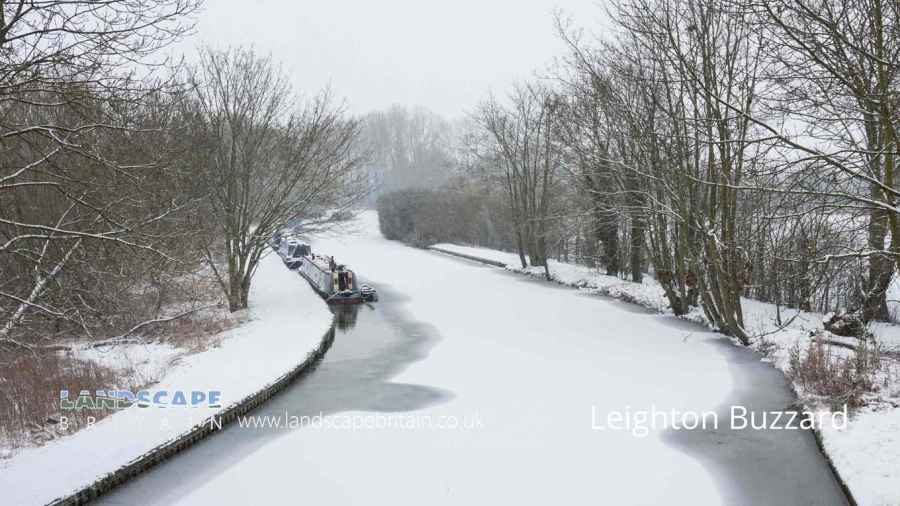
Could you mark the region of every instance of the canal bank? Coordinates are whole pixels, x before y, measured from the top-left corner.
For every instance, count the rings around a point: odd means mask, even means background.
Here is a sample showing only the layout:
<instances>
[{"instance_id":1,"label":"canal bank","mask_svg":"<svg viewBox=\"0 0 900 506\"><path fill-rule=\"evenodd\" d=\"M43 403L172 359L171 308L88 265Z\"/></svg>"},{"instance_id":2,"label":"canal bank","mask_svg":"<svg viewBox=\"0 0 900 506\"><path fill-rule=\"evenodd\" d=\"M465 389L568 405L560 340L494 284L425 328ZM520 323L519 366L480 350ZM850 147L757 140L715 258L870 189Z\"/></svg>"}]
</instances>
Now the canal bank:
<instances>
[{"instance_id":1,"label":"canal bank","mask_svg":"<svg viewBox=\"0 0 900 506\"><path fill-rule=\"evenodd\" d=\"M75 504L94 497L114 485L173 455L215 430L211 430L260 403L304 371L327 346L333 317L326 306L303 280L291 275L274 254L262 259L251 290L250 307L241 325L223 334L217 346L195 354L182 356L146 388L156 392L220 392L220 404L191 407L130 407L116 412L87 427L34 448L27 448L0 464L0 486L3 490L2 504L35 505L52 503Z\"/></svg>"}]
</instances>

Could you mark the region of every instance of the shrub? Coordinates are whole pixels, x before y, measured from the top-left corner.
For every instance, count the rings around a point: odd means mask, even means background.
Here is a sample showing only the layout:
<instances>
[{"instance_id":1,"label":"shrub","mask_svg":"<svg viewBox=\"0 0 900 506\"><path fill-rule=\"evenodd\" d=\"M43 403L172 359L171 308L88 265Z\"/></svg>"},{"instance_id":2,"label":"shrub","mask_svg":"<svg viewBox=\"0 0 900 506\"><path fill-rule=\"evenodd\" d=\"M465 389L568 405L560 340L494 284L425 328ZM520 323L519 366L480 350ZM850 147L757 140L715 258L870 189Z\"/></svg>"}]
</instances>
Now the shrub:
<instances>
[{"instance_id":1,"label":"shrub","mask_svg":"<svg viewBox=\"0 0 900 506\"><path fill-rule=\"evenodd\" d=\"M448 186L435 189L407 189L381 194L376 203L381 231L385 238L423 247L442 242L480 245L493 248L511 250L514 246L511 232L503 224L509 221L502 214L506 207L498 195L476 188Z\"/></svg>"},{"instance_id":2,"label":"shrub","mask_svg":"<svg viewBox=\"0 0 900 506\"><path fill-rule=\"evenodd\" d=\"M820 397L834 409L841 409L845 404L852 409L864 405L864 395L875 390L875 374L880 367L880 357L878 348L870 345L865 341L861 341L851 356L845 357L835 354L831 347L826 344L819 335L808 344L805 352L801 350L799 343L791 350L788 375L809 393Z\"/></svg>"},{"instance_id":3,"label":"shrub","mask_svg":"<svg viewBox=\"0 0 900 506\"><path fill-rule=\"evenodd\" d=\"M74 392L113 388L130 388L135 386L110 369L91 362L82 361L57 352L35 354L22 350L6 354L0 365L0 441L4 440L13 448L43 443L60 435L55 432L54 427L60 416L60 389L67 389ZM73 431L85 422L89 416L98 420L112 413L106 409L65 412Z\"/></svg>"}]
</instances>

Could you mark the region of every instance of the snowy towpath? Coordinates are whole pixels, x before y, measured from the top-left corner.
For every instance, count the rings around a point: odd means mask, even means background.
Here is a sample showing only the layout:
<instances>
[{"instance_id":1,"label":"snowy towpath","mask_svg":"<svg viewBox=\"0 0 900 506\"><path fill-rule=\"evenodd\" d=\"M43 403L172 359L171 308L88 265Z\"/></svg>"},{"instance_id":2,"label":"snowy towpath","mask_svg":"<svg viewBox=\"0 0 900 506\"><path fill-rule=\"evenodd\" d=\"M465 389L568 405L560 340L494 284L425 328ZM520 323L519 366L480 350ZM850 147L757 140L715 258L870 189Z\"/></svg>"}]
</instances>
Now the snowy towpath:
<instances>
[{"instance_id":1,"label":"snowy towpath","mask_svg":"<svg viewBox=\"0 0 900 506\"><path fill-rule=\"evenodd\" d=\"M317 371L258 412L258 417L314 416L321 412L328 421L293 430L232 427L106 498L106 504L226 504L312 501L322 504L722 504L844 504L841 494L807 434L785 430L763 438L723 430L675 434L670 430L651 430L644 438L627 431L596 430L611 411L719 411L731 402L750 402L754 408L783 409L789 400L774 370L724 347L720 336L627 305L511 276L503 271L386 241L378 235L375 215L364 214L355 232L314 241L315 252L334 254L338 263L347 263L382 292L382 301L343 318L345 328ZM758 381L775 394L749 387Z\"/></svg>"}]
</instances>

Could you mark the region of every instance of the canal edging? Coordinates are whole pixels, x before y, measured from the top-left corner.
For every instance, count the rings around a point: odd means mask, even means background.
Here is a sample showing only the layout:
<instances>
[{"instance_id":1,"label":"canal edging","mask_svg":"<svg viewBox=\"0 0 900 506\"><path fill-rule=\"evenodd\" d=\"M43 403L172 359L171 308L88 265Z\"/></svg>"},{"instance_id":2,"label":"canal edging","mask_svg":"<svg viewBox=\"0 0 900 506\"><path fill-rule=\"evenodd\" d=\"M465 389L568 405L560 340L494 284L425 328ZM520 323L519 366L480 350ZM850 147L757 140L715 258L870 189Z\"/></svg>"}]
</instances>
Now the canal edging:
<instances>
[{"instance_id":1,"label":"canal edging","mask_svg":"<svg viewBox=\"0 0 900 506\"><path fill-rule=\"evenodd\" d=\"M834 463L833 459L826 449L821 430L814 425L811 431L819 451L822 455L840 487L844 493L850 506L858 506L858 503L851 490ZM799 399L800 397L794 384L789 378L787 378L789 387L794 396ZM811 409L811 407L801 402L802 409Z\"/></svg>"},{"instance_id":2,"label":"canal edging","mask_svg":"<svg viewBox=\"0 0 900 506\"><path fill-rule=\"evenodd\" d=\"M427 249L441 253L466 259L485 264L506 269L509 267L505 263L497 261L481 258L474 256L448 250L433 246L428 246Z\"/></svg>"},{"instance_id":3,"label":"canal edging","mask_svg":"<svg viewBox=\"0 0 900 506\"><path fill-rule=\"evenodd\" d=\"M334 341L335 331L333 325L324 335L316 348L309 352L304 361L257 392L246 397L213 416L207 418L187 432L158 446L116 470L111 472L87 486L71 494L52 501L47 504L55 506L75 506L87 504L125 482L136 477L225 427L262 404L293 383L314 370Z\"/></svg>"}]
</instances>

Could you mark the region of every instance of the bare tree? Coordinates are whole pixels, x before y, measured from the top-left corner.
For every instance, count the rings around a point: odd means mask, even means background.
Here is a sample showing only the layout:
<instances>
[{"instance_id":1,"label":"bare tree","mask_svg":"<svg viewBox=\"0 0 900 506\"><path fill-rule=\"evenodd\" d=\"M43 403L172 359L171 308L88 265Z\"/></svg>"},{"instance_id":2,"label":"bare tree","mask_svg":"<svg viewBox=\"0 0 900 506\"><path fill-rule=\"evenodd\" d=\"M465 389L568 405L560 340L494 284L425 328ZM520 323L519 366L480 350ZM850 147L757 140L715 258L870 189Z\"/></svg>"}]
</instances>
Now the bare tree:
<instances>
[{"instance_id":1,"label":"bare tree","mask_svg":"<svg viewBox=\"0 0 900 506\"><path fill-rule=\"evenodd\" d=\"M346 209L365 196L364 175L360 169L363 160L356 146L359 122L347 118L340 107L334 105L329 92L325 91L299 107L284 72L267 57L259 57L246 47L221 50L204 48L190 78L194 87L190 112L198 145L195 162L202 190L208 196L209 208L206 229L213 231L209 241L221 241L225 267L220 270L215 253L218 249L210 243L205 248L205 254L216 275L233 311L247 307L251 282L260 259L267 250L267 242L277 230L293 220L302 219L305 227L328 222L327 211Z\"/></svg>"},{"instance_id":2,"label":"bare tree","mask_svg":"<svg viewBox=\"0 0 900 506\"><path fill-rule=\"evenodd\" d=\"M898 193L895 175L900 148L896 125L900 114L900 4L894 1L872 0L845 2L826 0L764 2L743 7L755 14L756 26L774 43L767 46L772 75L768 77L776 92L768 103L783 122L775 123L757 115L753 118L790 149L780 161L786 171L800 171L807 182L795 190L795 194L810 197L820 195L828 199L830 208L845 214L862 212L868 215L867 240L864 247L853 247L845 254L868 258L868 273L859 294L865 320L888 318L885 293L900 258L900 223L896 210ZM794 131L787 130L782 124L792 125Z\"/></svg>"},{"instance_id":3,"label":"bare tree","mask_svg":"<svg viewBox=\"0 0 900 506\"><path fill-rule=\"evenodd\" d=\"M481 125L490 135L495 144L496 154L491 158L500 168L513 219L520 259L523 267L527 266L525 255L526 251L532 266L544 266L547 274L547 242L552 196L556 183L561 161L554 130L555 112L558 106L558 97L548 88L535 84L526 84L516 88L511 98L511 108L507 109L492 98L482 105L478 114Z\"/></svg>"},{"instance_id":4,"label":"bare tree","mask_svg":"<svg viewBox=\"0 0 900 506\"><path fill-rule=\"evenodd\" d=\"M740 299L747 278L746 255L738 241L738 185L742 184L746 167L759 158L748 119L722 104L727 101L739 112L751 111L755 100L760 46L739 10L730 12L713 0L650 0L616 4L614 14L623 35L617 45L607 44L591 55L561 23L560 31L573 52L569 62L582 77L582 96L588 97L586 131L597 130L592 169L611 175L612 183L593 189L624 216L631 216L630 240L632 277L639 280L644 232L648 227L655 270L675 312L682 313L700 297L705 314L717 327L746 343Z\"/></svg>"},{"instance_id":5,"label":"bare tree","mask_svg":"<svg viewBox=\"0 0 900 506\"><path fill-rule=\"evenodd\" d=\"M97 264L112 257L109 247L140 256L147 253L164 260L172 258L164 251L167 234L161 228L184 204L165 194L168 165L165 150L149 154L141 146L160 133L166 118L150 112L164 101L145 107L148 97L154 97L167 83L136 75L164 64L148 58L192 29L191 14L200 6L198 0L18 1L0 0L0 221L0 313L0 342L28 345L12 334L28 316L37 323L49 321L72 323L91 333L87 321L102 312L95 306L106 297L97 287L64 294L58 287L80 282L81 274L107 269Z\"/></svg>"}]
</instances>

